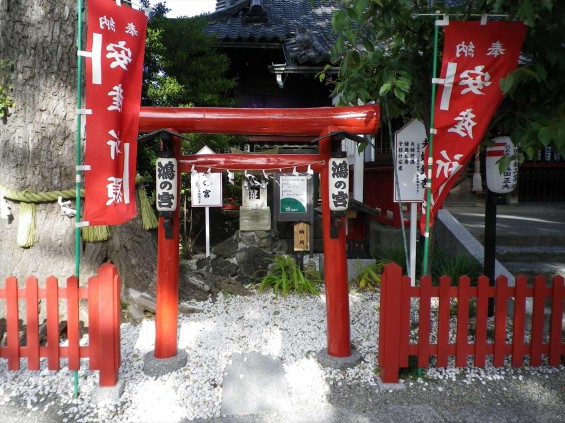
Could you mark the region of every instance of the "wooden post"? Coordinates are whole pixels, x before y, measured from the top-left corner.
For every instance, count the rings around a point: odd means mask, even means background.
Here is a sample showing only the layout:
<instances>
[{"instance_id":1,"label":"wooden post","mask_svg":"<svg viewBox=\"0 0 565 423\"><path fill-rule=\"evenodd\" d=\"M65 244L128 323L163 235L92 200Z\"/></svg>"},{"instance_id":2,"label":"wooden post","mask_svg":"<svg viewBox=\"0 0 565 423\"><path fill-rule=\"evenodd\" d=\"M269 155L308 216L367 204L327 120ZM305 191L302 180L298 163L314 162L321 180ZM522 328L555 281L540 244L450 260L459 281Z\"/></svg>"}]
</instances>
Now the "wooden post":
<instances>
[{"instance_id":1,"label":"wooden post","mask_svg":"<svg viewBox=\"0 0 565 423\"><path fill-rule=\"evenodd\" d=\"M384 302L387 315L386 321L379 324L385 324L382 335L384 335L383 346L383 351L379 351L379 355L383 354L381 370L381 378L384 383L398 383L399 379L400 347L401 297L402 284L402 268L394 262L385 266L382 279L382 284L386 286L386 298L380 300Z\"/></svg>"},{"instance_id":2,"label":"wooden post","mask_svg":"<svg viewBox=\"0 0 565 423\"><path fill-rule=\"evenodd\" d=\"M329 173L327 165L320 170L321 187L324 258L324 276L326 291L326 303L328 332L327 349L328 356L339 357L351 357L350 330L349 297L347 273L345 230L342 217L337 239L330 237L331 213L329 203ZM331 141L330 137L320 140L320 154L328 164L331 157ZM320 135L325 135L331 131L328 131Z\"/></svg>"},{"instance_id":3,"label":"wooden post","mask_svg":"<svg viewBox=\"0 0 565 423\"><path fill-rule=\"evenodd\" d=\"M99 386L106 387L116 386L118 379L118 372L120 364L120 312L119 279L116 266L112 264L106 263L99 268L97 281L99 298L98 304L99 330L97 335L99 342L98 348L99 358Z\"/></svg>"},{"instance_id":4,"label":"wooden post","mask_svg":"<svg viewBox=\"0 0 565 423\"><path fill-rule=\"evenodd\" d=\"M167 239L165 235L164 218L159 218L158 235L157 272L156 305L156 313L155 317L156 335L154 357L163 359L173 357L177 355L178 297L179 275L179 232L180 210L178 206L173 213L172 226L173 238ZM180 139L172 143L171 147L177 159L180 154ZM177 200L180 195L180 182L177 186Z\"/></svg>"}]
</instances>

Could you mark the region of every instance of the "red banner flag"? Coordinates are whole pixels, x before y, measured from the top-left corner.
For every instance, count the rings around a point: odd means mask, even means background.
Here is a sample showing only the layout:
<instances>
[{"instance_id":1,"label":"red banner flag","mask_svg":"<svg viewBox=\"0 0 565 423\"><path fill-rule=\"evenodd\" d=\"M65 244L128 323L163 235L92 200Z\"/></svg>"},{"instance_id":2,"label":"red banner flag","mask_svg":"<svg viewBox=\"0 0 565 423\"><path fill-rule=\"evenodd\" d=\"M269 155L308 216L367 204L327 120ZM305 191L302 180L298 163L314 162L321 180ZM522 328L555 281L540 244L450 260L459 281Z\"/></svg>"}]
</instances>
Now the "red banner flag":
<instances>
[{"instance_id":1,"label":"red banner flag","mask_svg":"<svg viewBox=\"0 0 565 423\"><path fill-rule=\"evenodd\" d=\"M444 29L444 46L440 84L434 108L435 117L434 126L433 164L431 178L432 191L430 224L445 198L484 136L488 126L503 97L500 87L500 80L508 75L517 66L521 47L525 36L526 28L522 23L490 21L483 25L478 21L466 21L464 22L450 22ZM426 224L426 204L424 203L420 223L421 231L425 236ZM428 148L424 156L428 158Z\"/></svg>"},{"instance_id":2,"label":"red banner flag","mask_svg":"<svg viewBox=\"0 0 565 423\"><path fill-rule=\"evenodd\" d=\"M88 0L88 29L87 52L78 53L88 57L86 69L86 107L89 111L86 118L86 135L85 164L91 167L85 174L85 199L84 220L90 225L114 225L126 222L136 216L135 185L138 124L141 99L142 78L147 19L145 13L112 0Z\"/></svg>"}]
</instances>

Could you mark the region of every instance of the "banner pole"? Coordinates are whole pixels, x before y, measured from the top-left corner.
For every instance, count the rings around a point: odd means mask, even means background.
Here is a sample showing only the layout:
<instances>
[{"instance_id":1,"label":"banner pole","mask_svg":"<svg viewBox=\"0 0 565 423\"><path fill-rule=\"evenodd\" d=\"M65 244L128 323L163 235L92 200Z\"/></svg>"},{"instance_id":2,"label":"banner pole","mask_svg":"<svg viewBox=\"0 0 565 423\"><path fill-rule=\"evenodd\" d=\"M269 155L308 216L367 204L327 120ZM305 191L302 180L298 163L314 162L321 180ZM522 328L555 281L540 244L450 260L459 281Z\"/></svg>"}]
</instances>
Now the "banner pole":
<instances>
[{"instance_id":1,"label":"banner pole","mask_svg":"<svg viewBox=\"0 0 565 423\"><path fill-rule=\"evenodd\" d=\"M80 196L81 188L81 174L77 167L81 165L81 125L82 121L81 114L77 113L76 118L76 159L75 194L76 210L75 221L78 225L80 221L81 211L81 200ZM80 227L76 226L75 229L75 275L80 282L80 263L81 253L80 249L81 243L81 236ZM77 55L77 111L82 108L82 60L81 56ZM78 51L82 51L82 16L83 0L77 0L77 47ZM78 371L73 371L73 377L74 381L73 398L77 398L79 389L78 382Z\"/></svg>"},{"instance_id":2,"label":"banner pole","mask_svg":"<svg viewBox=\"0 0 565 423\"><path fill-rule=\"evenodd\" d=\"M434 34L434 43L432 81L431 103L430 118L430 124L428 158L427 169L426 211L426 225L424 237L423 260L422 272L424 276L428 274L428 265L430 229L431 200L432 192L431 192L433 160L434 121L434 110L436 94L436 83L433 82L437 75L437 63L439 30L438 19L436 18Z\"/></svg>"}]
</instances>

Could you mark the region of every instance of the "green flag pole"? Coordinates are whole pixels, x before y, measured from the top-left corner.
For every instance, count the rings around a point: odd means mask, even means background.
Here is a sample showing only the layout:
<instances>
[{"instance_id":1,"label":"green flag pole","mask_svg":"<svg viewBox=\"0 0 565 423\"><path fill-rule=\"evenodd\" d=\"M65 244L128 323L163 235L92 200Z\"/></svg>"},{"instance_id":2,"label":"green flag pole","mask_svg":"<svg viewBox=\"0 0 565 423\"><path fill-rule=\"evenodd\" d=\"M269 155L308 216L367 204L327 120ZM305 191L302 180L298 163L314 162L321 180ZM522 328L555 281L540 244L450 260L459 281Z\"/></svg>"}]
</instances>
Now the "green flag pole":
<instances>
[{"instance_id":1,"label":"green flag pole","mask_svg":"<svg viewBox=\"0 0 565 423\"><path fill-rule=\"evenodd\" d=\"M81 131L82 115L78 112L82 107L82 60L81 56L77 55L77 97L76 101L77 105L76 124L76 175L75 179L76 183L75 188L76 213L75 218L75 274L78 280L80 280L81 236L80 228L77 224L81 221L81 174L79 168L81 164ZM83 0L77 0L77 45L78 51L82 51L82 16ZM73 371L73 377L74 381L73 398L77 398L79 390L78 383L78 371Z\"/></svg>"},{"instance_id":2,"label":"green flag pole","mask_svg":"<svg viewBox=\"0 0 565 423\"><path fill-rule=\"evenodd\" d=\"M431 191L432 185L433 151L434 131L434 109L436 94L436 84L435 80L437 73L438 42L439 34L439 19L436 19L435 23L434 38L434 45L432 79L431 106L430 117L430 127L427 172L426 208L426 225L424 237L423 262L423 275L428 275L428 265L430 230L431 201L432 193Z\"/></svg>"}]
</instances>

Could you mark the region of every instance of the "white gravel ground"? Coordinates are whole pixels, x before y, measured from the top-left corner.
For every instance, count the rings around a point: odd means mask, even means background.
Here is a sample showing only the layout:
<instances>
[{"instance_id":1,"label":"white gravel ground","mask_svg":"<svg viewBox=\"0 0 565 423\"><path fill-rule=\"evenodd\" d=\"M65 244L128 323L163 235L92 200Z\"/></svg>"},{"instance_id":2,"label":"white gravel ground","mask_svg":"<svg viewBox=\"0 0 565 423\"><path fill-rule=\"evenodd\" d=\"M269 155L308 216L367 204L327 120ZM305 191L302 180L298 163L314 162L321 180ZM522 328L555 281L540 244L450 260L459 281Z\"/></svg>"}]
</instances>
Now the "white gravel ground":
<instances>
[{"instance_id":1,"label":"white gravel ground","mask_svg":"<svg viewBox=\"0 0 565 423\"><path fill-rule=\"evenodd\" d=\"M204 311L179 318L179 348L188 351L188 365L180 370L158 378L147 377L142 371L144 354L154 350L155 330L154 321L148 319L139 324L122 323L122 364L119 377L126 382L124 393L117 404L96 405L91 398L98 382L98 373L85 370L80 371L80 398L72 399L72 373L67 370L53 372L46 370L46 363L42 361L42 371L7 371L7 360L0 360L0 408L23 407L28 418L43 414L44 421L77 422L177 422L188 419L220 417L223 373L231 354L255 351L281 358L293 409L298 413L303 409L311 412L313 408L327 406L330 391L343 385L368 386L372 393L388 388L378 385L375 375L378 325L377 311L378 293L350 293L351 339L363 358L356 367L344 371L322 368L316 360L316 354L326 347L326 318L324 297L298 296L277 297L270 293L257 293L248 297L240 297L220 295L216 302L194 302L187 304ZM465 368L429 369L424 371L423 378L414 378L406 382L406 389L433 390L440 391L449 390L449 383L483 384L502 379L519 381L532 372L539 376L556 374L565 380L565 370L563 366L555 368L548 367L517 369L488 367L484 369ZM87 369L87 360L82 362L82 368Z\"/></svg>"}]
</instances>

